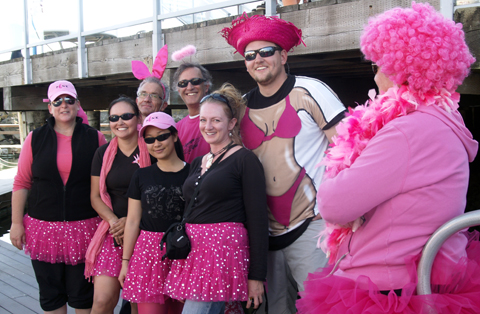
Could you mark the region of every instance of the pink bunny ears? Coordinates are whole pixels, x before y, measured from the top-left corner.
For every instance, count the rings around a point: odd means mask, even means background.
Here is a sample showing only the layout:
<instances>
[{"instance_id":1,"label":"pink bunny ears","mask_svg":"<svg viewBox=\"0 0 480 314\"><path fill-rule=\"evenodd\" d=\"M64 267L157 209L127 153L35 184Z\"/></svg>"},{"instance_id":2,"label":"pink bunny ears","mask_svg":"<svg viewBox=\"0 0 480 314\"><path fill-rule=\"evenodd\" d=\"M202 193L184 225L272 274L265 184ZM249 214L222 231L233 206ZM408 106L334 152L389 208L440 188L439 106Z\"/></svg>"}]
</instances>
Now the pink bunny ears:
<instances>
[{"instance_id":1,"label":"pink bunny ears","mask_svg":"<svg viewBox=\"0 0 480 314\"><path fill-rule=\"evenodd\" d=\"M186 57L193 55L196 53L196 47L192 45L188 45L179 50L174 52L171 57L173 61L179 61L185 58Z\"/></svg>"},{"instance_id":2,"label":"pink bunny ears","mask_svg":"<svg viewBox=\"0 0 480 314\"><path fill-rule=\"evenodd\" d=\"M159 51L154 61L151 74L147 66L143 62L134 60L131 63L132 68L132 72L136 78L140 80L144 80L145 78L153 76L161 79L164 73L168 60L168 46L164 45Z\"/></svg>"}]
</instances>

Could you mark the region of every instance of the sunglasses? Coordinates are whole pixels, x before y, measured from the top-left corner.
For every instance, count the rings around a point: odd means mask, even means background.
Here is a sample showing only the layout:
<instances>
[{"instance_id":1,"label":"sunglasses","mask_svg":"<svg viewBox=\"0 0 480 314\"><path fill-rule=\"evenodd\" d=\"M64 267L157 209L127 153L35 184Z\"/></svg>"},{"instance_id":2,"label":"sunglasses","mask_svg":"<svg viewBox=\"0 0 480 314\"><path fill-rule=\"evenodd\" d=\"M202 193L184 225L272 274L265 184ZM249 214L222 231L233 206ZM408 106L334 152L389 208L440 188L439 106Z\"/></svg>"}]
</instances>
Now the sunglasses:
<instances>
[{"instance_id":1,"label":"sunglasses","mask_svg":"<svg viewBox=\"0 0 480 314\"><path fill-rule=\"evenodd\" d=\"M127 121L132 119L135 115L134 113L125 113L121 115L110 115L108 118L110 122L115 122L119 121L120 117L123 121Z\"/></svg>"},{"instance_id":2,"label":"sunglasses","mask_svg":"<svg viewBox=\"0 0 480 314\"><path fill-rule=\"evenodd\" d=\"M190 83L195 86L199 85L207 80L203 78L192 78L194 79L186 80L182 80L177 83L177 86L181 88L184 88L188 86L188 83Z\"/></svg>"},{"instance_id":3,"label":"sunglasses","mask_svg":"<svg viewBox=\"0 0 480 314\"><path fill-rule=\"evenodd\" d=\"M76 101L76 99L74 98L67 97L63 97L56 100L51 103L54 107L59 107L63 102L64 101L69 105L74 105Z\"/></svg>"},{"instance_id":4,"label":"sunglasses","mask_svg":"<svg viewBox=\"0 0 480 314\"><path fill-rule=\"evenodd\" d=\"M211 98L218 101L225 103L229 108L232 114L232 118L234 116L232 107L231 106L228 100L225 96L222 95L217 93L213 93L205 96L200 100L200 104Z\"/></svg>"},{"instance_id":5,"label":"sunglasses","mask_svg":"<svg viewBox=\"0 0 480 314\"><path fill-rule=\"evenodd\" d=\"M378 65L377 65L374 63L372 63L371 66L372 66L372 70L374 74L375 75L376 75L379 69Z\"/></svg>"},{"instance_id":6,"label":"sunglasses","mask_svg":"<svg viewBox=\"0 0 480 314\"><path fill-rule=\"evenodd\" d=\"M280 48L272 46L268 46L257 50L253 50L245 51L244 56L246 61L252 61L256 59L257 53L263 58L269 57L274 55L276 50L277 51L282 51L282 48Z\"/></svg>"},{"instance_id":7,"label":"sunglasses","mask_svg":"<svg viewBox=\"0 0 480 314\"><path fill-rule=\"evenodd\" d=\"M151 144L155 143L155 139L156 140L160 142L167 140L171 135L171 133L165 133L160 135L159 135L156 137L152 137L144 138L145 143L147 144Z\"/></svg>"}]
</instances>

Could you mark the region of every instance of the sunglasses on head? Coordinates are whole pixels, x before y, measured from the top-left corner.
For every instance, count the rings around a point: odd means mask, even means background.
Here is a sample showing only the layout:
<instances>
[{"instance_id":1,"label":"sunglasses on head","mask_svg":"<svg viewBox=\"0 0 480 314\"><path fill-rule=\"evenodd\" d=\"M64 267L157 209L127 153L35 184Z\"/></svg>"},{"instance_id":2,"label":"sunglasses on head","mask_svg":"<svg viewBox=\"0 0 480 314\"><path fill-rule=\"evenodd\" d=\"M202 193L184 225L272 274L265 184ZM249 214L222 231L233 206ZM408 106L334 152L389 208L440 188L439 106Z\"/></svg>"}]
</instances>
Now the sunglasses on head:
<instances>
[{"instance_id":1,"label":"sunglasses on head","mask_svg":"<svg viewBox=\"0 0 480 314\"><path fill-rule=\"evenodd\" d=\"M372 66L372 70L374 74L375 75L376 75L379 69L378 65L377 65L374 63L372 63L371 66Z\"/></svg>"},{"instance_id":2,"label":"sunglasses on head","mask_svg":"<svg viewBox=\"0 0 480 314\"><path fill-rule=\"evenodd\" d=\"M159 135L156 137L152 137L144 138L145 143L147 144L151 144L155 143L155 139L156 140L160 142L167 140L170 137L171 133L165 133L160 135Z\"/></svg>"},{"instance_id":3,"label":"sunglasses on head","mask_svg":"<svg viewBox=\"0 0 480 314\"><path fill-rule=\"evenodd\" d=\"M75 104L76 100L75 98L67 97L61 97L51 103L54 107L59 107L63 102L64 100L68 105L72 105Z\"/></svg>"},{"instance_id":4,"label":"sunglasses on head","mask_svg":"<svg viewBox=\"0 0 480 314\"><path fill-rule=\"evenodd\" d=\"M213 93L205 96L200 100L200 104L211 98L218 101L222 102L226 104L230 110L232 114L232 118L234 116L232 107L231 106L227 98L223 95L217 93Z\"/></svg>"},{"instance_id":5,"label":"sunglasses on head","mask_svg":"<svg viewBox=\"0 0 480 314\"><path fill-rule=\"evenodd\" d=\"M260 49L254 50L245 51L244 56L246 61L252 61L256 59L257 53L263 58L269 57L274 55L276 50L277 51L282 51L282 48L280 48L272 46L268 46Z\"/></svg>"},{"instance_id":6,"label":"sunglasses on head","mask_svg":"<svg viewBox=\"0 0 480 314\"><path fill-rule=\"evenodd\" d=\"M121 115L110 115L108 118L110 122L115 122L119 121L120 117L123 121L127 121L132 119L135 115L134 113L125 113Z\"/></svg>"},{"instance_id":7,"label":"sunglasses on head","mask_svg":"<svg viewBox=\"0 0 480 314\"><path fill-rule=\"evenodd\" d=\"M184 88L188 86L188 83L190 83L195 86L199 85L207 80L203 78L192 78L194 79L186 80L182 80L177 83L177 86L181 88Z\"/></svg>"}]
</instances>

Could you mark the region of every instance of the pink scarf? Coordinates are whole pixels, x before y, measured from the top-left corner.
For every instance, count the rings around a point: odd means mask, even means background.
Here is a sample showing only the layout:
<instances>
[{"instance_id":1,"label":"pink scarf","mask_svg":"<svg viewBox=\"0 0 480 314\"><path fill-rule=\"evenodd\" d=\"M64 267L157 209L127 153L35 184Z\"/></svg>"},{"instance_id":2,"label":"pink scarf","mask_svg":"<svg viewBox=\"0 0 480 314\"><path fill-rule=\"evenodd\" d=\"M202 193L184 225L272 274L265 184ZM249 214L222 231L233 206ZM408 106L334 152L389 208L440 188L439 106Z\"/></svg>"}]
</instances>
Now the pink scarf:
<instances>
[{"instance_id":1,"label":"pink scarf","mask_svg":"<svg viewBox=\"0 0 480 314\"><path fill-rule=\"evenodd\" d=\"M404 116L416 110L420 104L428 106L436 105L448 112L458 110L459 94L455 92L451 93L445 89L439 90L435 89L425 93L412 93L406 85L393 87L375 98L375 90L370 91L369 95L371 99L364 105L357 106L354 110L350 108L347 116L336 128L338 135L334 137L333 142L321 164L326 165L324 179L333 178L341 171L350 167L361 154L363 150L380 129L389 122L399 117ZM339 225L326 222L326 229L321 232L318 245L328 256L330 265L336 261L339 248L343 242L351 233L356 231L364 222L365 218L361 217L346 225Z\"/></svg>"},{"instance_id":2,"label":"pink scarf","mask_svg":"<svg viewBox=\"0 0 480 314\"><path fill-rule=\"evenodd\" d=\"M90 243L86 253L85 270L84 274L86 278L90 278L93 274L96 258L100 252L110 227L108 221L102 220L97 229ZM106 178L111 168L117 152L118 146L118 138L114 137L111 141L105 152L99 180L99 188L102 201L113 211L110 195L107 193ZM138 164L140 168L146 167L152 164L151 163L150 156L145 142L143 138L139 136L138 141L138 145L140 154L134 157L135 158L134 163Z\"/></svg>"}]
</instances>

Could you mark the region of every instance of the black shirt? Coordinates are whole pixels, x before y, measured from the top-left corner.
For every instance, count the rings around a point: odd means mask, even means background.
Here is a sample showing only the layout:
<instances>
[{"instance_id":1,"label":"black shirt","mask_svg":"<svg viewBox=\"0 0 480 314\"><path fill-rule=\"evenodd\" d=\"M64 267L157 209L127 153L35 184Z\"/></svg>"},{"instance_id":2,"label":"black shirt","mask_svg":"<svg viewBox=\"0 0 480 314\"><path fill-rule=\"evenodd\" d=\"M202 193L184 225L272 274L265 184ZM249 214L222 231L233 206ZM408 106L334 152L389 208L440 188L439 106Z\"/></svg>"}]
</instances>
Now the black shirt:
<instances>
[{"instance_id":1,"label":"black shirt","mask_svg":"<svg viewBox=\"0 0 480 314\"><path fill-rule=\"evenodd\" d=\"M127 194L129 198L140 200L142 205L142 216L139 229L154 232L164 232L169 228L172 223L180 222L182 218L185 205L185 201L183 197L182 188L183 184L189 173L190 168L189 164L185 164L184 168L177 172L163 172L156 163L151 166L139 169L133 175L129 189Z\"/></svg>"},{"instance_id":2,"label":"black shirt","mask_svg":"<svg viewBox=\"0 0 480 314\"><path fill-rule=\"evenodd\" d=\"M262 165L256 156L249 150L242 148L223 160L202 179L197 198L187 218L187 223L202 224L229 222L239 222L244 224L248 232L250 249L250 262L249 279L264 281L266 276L266 266L268 242L268 226L265 179ZM187 205L194 192L198 177L201 173L201 165L202 157L197 157L192 163L190 173L184 184L183 190Z\"/></svg>"},{"instance_id":3,"label":"black shirt","mask_svg":"<svg viewBox=\"0 0 480 314\"><path fill-rule=\"evenodd\" d=\"M126 194L132 177L135 172L139 167L138 163L134 163L134 158L139 152L138 145L134 152L129 156L125 156L121 150L117 148L117 153L112 164L112 166L107 176L106 181L107 191L110 196L114 214L119 218L126 217L128 208L128 199ZM91 175L94 176L100 176L101 169L103 164L103 158L107 148L110 143L107 143L97 149L92 162ZM157 162L155 158L151 157L153 163Z\"/></svg>"}]
</instances>

